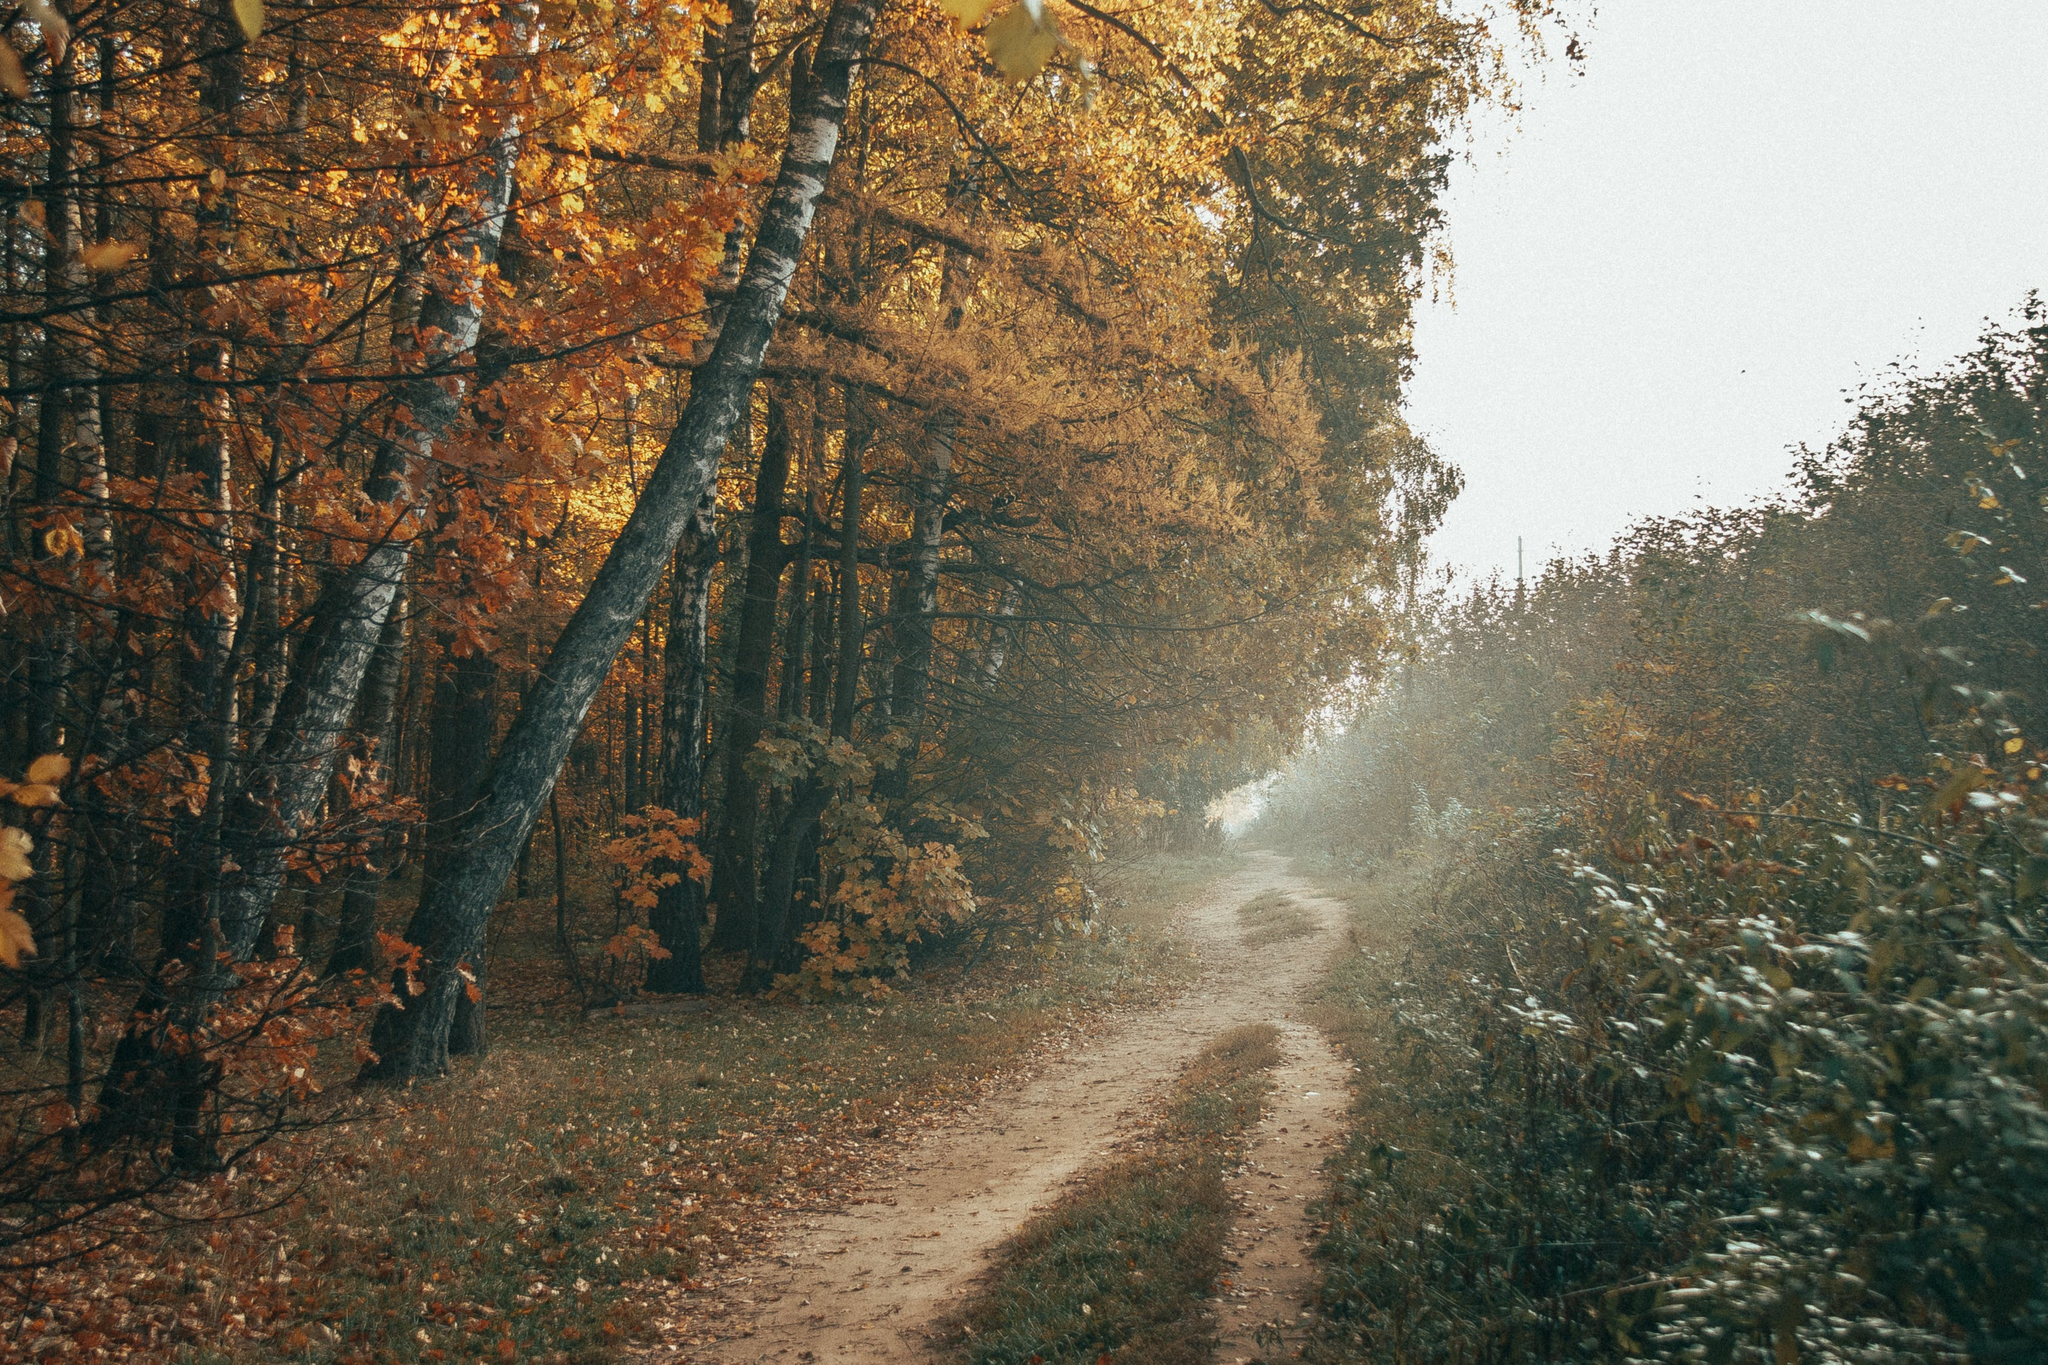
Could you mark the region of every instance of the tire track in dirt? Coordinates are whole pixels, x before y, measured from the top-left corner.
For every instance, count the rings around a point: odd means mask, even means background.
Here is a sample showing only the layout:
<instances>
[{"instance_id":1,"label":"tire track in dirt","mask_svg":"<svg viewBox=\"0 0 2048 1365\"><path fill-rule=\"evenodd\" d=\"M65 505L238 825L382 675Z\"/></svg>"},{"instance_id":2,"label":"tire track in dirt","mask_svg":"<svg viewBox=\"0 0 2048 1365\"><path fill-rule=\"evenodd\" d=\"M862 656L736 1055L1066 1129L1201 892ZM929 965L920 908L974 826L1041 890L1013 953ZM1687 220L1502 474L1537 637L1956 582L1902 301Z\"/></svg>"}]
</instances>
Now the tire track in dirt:
<instances>
[{"instance_id":1,"label":"tire track in dirt","mask_svg":"<svg viewBox=\"0 0 2048 1365\"><path fill-rule=\"evenodd\" d=\"M763 1253L729 1269L717 1288L729 1308L724 1339L699 1345L673 1344L656 1358L699 1365L842 1364L912 1359L922 1354L927 1334L971 1290L992 1251L1150 1120L1166 1087L1199 1049L1225 1029L1265 1021L1283 1027L1291 1051L1273 1116L1261 1123L1249 1169L1288 1183L1278 1187L1305 1197L1313 1185L1314 1165L1295 1141L1298 1124L1333 1138L1344 1107L1342 1082L1325 1081L1315 1055L1328 1045L1289 1017L1301 1011L1340 934L1341 907L1318 897L1273 854L1253 853L1243 869L1208 886L1177 918L1180 934L1204 964L1198 980L1172 1003L1134 1016L1115 1031L1045 1058L1037 1075L1007 1094L989 1096L869 1180L864 1203L827 1214L793 1215L779 1225ZM1232 1276L1247 1297L1221 1306L1222 1325L1235 1332L1237 1303L1257 1308L1303 1294L1309 1281L1306 1256L1279 1254L1297 1243L1306 1224L1301 1196L1247 1200L1280 1242L1247 1241L1243 1276ZM1265 890L1293 895L1313 922L1311 932L1270 945L1248 948L1236 910Z\"/></svg>"},{"instance_id":2,"label":"tire track in dirt","mask_svg":"<svg viewBox=\"0 0 2048 1365\"><path fill-rule=\"evenodd\" d=\"M1217 1360L1224 1365L1294 1358L1311 1318L1309 1303L1314 1287L1313 1251L1321 1226L1309 1217L1308 1204L1323 1191L1321 1166L1343 1140L1353 1068L1321 1033L1294 1020L1278 1021L1285 1061L1273 1071L1276 1093L1251 1138L1243 1171L1230 1182L1238 1214L1227 1249L1226 1288L1216 1307Z\"/></svg>"}]
</instances>

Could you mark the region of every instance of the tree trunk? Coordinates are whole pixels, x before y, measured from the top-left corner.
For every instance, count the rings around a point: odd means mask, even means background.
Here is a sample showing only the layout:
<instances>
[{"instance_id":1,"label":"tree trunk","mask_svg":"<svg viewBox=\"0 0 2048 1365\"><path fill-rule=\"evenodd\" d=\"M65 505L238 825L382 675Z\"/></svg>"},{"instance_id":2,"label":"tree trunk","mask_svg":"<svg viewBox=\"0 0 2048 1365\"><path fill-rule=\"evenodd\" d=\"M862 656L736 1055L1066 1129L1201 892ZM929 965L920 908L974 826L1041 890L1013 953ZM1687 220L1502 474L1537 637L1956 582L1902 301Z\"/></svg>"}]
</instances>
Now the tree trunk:
<instances>
[{"instance_id":1,"label":"tree trunk","mask_svg":"<svg viewBox=\"0 0 2048 1365\"><path fill-rule=\"evenodd\" d=\"M776 974L795 968L793 951L797 929L795 910L795 884L809 834L830 803L832 792L824 783L802 783L793 797L789 810L771 840L762 875L761 911L755 927L755 939L740 989L754 994L772 987Z\"/></svg>"},{"instance_id":2,"label":"tree trunk","mask_svg":"<svg viewBox=\"0 0 2048 1365\"><path fill-rule=\"evenodd\" d=\"M849 421L845 435L842 459L842 510L840 532L840 590L838 616L839 645L831 723L831 734L843 738L852 738L864 642L859 573L860 526L862 514L863 482L862 456L870 434L865 425Z\"/></svg>"},{"instance_id":3,"label":"tree trunk","mask_svg":"<svg viewBox=\"0 0 2048 1365\"><path fill-rule=\"evenodd\" d=\"M307 653L286 692L265 750L256 762L258 781L245 792L232 826L241 833L232 852L242 871L221 891L220 916L226 950L245 957L284 879L285 856L318 810L346 727L405 573L411 543L403 523L424 495L430 448L460 411L463 382L424 378L402 385L402 408L411 412L411 424L380 451L369 489L386 532L354 569L322 593ZM420 310L418 336L433 368L459 369L474 350L481 327L482 265L494 261L510 207L520 135L515 121L495 141L476 213L465 230L450 238L447 268L474 287L431 294Z\"/></svg>"},{"instance_id":4,"label":"tree trunk","mask_svg":"<svg viewBox=\"0 0 2048 1365\"><path fill-rule=\"evenodd\" d=\"M816 779L805 779L791 793L789 810L774 836L763 878L761 901L753 948L743 984L749 990L766 990L776 973L792 967L794 939L799 928L795 900L795 881L807 847L816 847L808 835L831 801L831 787ZM842 490L838 661L830 732L838 738L851 738L859 677L863 630L858 573L859 537L863 491L862 458L870 434L866 425L849 421L842 456Z\"/></svg>"},{"instance_id":5,"label":"tree trunk","mask_svg":"<svg viewBox=\"0 0 2048 1365\"><path fill-rule=\"evenodd\" d=\"M744 413L799 261L834 158L855 69L865 54L882 0L833 0L802 103L793 106L778 179L763 210L760 229L716 343L693 378L689 402L638 502L536 681L463 830L461 848L418 915L427 957L425 988L406 1008L382 1010L372 1037L380 1058L365 1069L369 1076L423 1076L446 1071L448 1031L460 982L454 965L474 953L485 921L594 698L688 525L712 509L719 456Z\"/></svg>"},{"instance_id":6,"label":"tree trunk","mask_svg":"<svg viewBox=\"0 0 2048 1365\"><path fill-rule=\"evenodd\" d=\"M925 708L929 694L940 561L946 508L950 495L956 423L950 418L940 418L928 430L927 460L918 485L918 499L909 540L909 561L903 585L903 599L893 627L896 641L894 674L890 688L893 719L909 740L896 766L877 776L877 787L885 796L899 800L907 794L910 769L918 751Z\"/></svg>"},{"instance_id":7,"label":"tree trunk","mask_svg":"<svg viewBox=\"0 0 2048 1365\"><path fill-rule=\"evenodd\" d=\"M422 896L429 893L449 855L447 837L474 803L482 776L488 767L497 724L498 666L489 654L480 649L467 656L449 658L452 635L443 639L443 652L449 666L436 684L429 723L427 825L422 882ZM466 990L457 997L455 1034L450 1051L456 1055L481 1055L487 1043L480 997L486 965L480 957L469 962L476 992Z\"/></svg>"},{"instance_id":8,"label":"tree trunk","mask_svg":"<svg viewBox=\"0 0 2048 1365\"><path fill-rule=\"evenodd\" d=\"M786 720L798 713L802 705L812 572L811 501L807 489L804 527L791 575L790 606L785 629L780 678L778 683L776 713L778 720Z\"/></svg>"},{"instance_id":9,"label":"tree trunk","mask_svg":"<svg viewBox=\"0 0 2048 1365\"><path fill-rule=\"evenodd\" d=\"M791 446L787 412L779 393L771 387L768 397L766 438L756 479L747 553L747 568L726 732L721 744L725 769L723 817L715 849L711 899L719 910L713 943L726 949L743 949L752 944L756 894L756 841L760 807L760 784L748 776L744 763L759 739L764 722L780 579L785 556L781 528Z\"/></svg>"},{"instance_id":10,"label":"tree trunk","mask_svg":"<svg viewBox=\"0 0 2048 1365\"><path fill-rule=\"evenodd\" d=\"M669 627L664 652L664 702L661 804L685 819L702 816L709 596L718 558L714 502L707 502L686 529L673 563ZM671 956L651 962L644 984L648 992L697 993L704 991L701 958L703 887L686 875L676 884L661 888L649 925Z\"/></svg>"},{"instance_id":11,"label":"tree trunk","mask_svg":"<svg viewBox=\"0 0 2048 1365\"><path fill-rule=\"evenodd\" d=\"M401 842L394 836L374 841L364 862L351 870L345 882L337 939L324 974L339 975L356 969L374 973L382 967L376 939L376 921L382 888L400 854ZM358 727L370 761L388 786L396 781L394 720L407 641L403 583L380 635L377 653L366 679Z\"/></svg>"}]
</instances>

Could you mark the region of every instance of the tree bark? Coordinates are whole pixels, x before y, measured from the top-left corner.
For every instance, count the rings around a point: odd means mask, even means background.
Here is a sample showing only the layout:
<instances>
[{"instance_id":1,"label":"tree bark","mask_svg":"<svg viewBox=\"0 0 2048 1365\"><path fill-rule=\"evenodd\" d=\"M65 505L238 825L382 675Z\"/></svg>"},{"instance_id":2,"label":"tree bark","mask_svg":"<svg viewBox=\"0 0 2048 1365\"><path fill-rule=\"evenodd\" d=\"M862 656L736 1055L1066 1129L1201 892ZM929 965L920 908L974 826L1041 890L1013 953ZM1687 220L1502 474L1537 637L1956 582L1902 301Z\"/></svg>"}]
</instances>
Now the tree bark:
<instances>
[{"instance_id":1,"label":"tree bark","mask_svg":"<svg viewBox=\"0 0 2048 1365\"><path fill-rule=\"evenodd\" d=\"M549 793L590 706L687 526L713 508L719 457L745 411L803 250L835 156L854 72L866 53L882 0L833 0L802 102L794 104L778 177L718 340L694 375L688 404L638 502L544 666L464 827L460 850L416 917L427 936L424 990L406 1008L381 1011L372 1039L380 1058L364 1069L367 1076L431 1076L447 1070L447 1035L460 982L454 965L475 953L483 923Z\"/></svg>"},{"instance_id":2,"label":"tree bark","mask_svg":"<svg viewBox=\"0 0 2048 1365\"><path fill-rule=\"evenodd\" d=\"M385 837L373 843L364 862L351 870L345 882L336 943L325 967L325 975L337 975L360 969L372 973L381 967L376 938L376 919L383 888L401 848L397 837ZM395 715L407 640L403 584L386 619L376 656L367 675L358 726L370 759L387 785L395 783Z\"/></svg>"},{"instance_id":3,"label":"tree bark","mask_svg":"<svg viewBox=\"0 0 2048 1365\"><path fill-rule=\"evenodd\" d=\"M710 586L719 561L714 502L705 502L686 528L673 563L669 626L664 652L664 702L661 804L683 818L701 818L703 806L703 765L708 664L708 625ZM645 982L647 991L663 993L701 993L705 988L701 965L702 885L688 876L660 890L649 925L670 956L650 963Z\"/></svg>"},{"instance_id":4,"label":"tree bark","mask_svg":"<svg viewBox=\"0 0 2048 1365\"><path fill-rule=\"evenodd\" d=\"M715 850L711 899L719 911L713 943L726 949L742 949L751 944L756 906L756 842L760 808L760 785L746 773L745 762L759 738L764 724L780 580L785 555L781 529L791 450L788 414L781 395L771 387L768 397L766 438L756 478L747 552L747 568L726 732L721 744L725 770L723 816Z\"/></svg>"},{"instance_id":5,"label":"tree bark","mask_svg":"<svg viewBox=\"0 0 2048 1365\"><path fill-rule=\"evenodd\" d=\"M929 429L926 461L918 485L918 496L909 542L909 560L903 585L903 599L893 627L896 641L894 672L890 688L893 719L909 741L896 766L877 776L877 788L888 798L899 800L907 794L910 771L918 750L929 692L940 563L946 507L950 497L956 422L949 417L934 420Z\"/></svg>"},{"instance_id":6,"label":"tree bark","mask_svg":"<svg viewBox=\"0 0 2048 1365\"><path fill-rule=\"evenodd\" d=\"M411 539L402 524L425 494L426 465L432 446L460 412L464 381L424 378L403 384L402 406L411 413L410 427L381 449L368 491L388 530L353 571L333 584L316 607L315 640L280 704L278 717L232 825L240 832L232 853L242 871L222 889L219 911L225 950L245 958L283 882L286 856L318 809L369 666L405 573ZM482 323L482 266L495 260L511 202L521 132L515 119L495 139L468 227L449 241L450 269L475 287L431 294L421 307L418 333L434 367L457 368L476 346Z\"/></svg>"},{"instance_id":7,"label":"tree bark","mask_svg":"<svg viewBox=\"0 0 2048 1365\"><path fill-rule=\"evenodd\" d=\"M795 921L795 884L809 834L831 802L831 788L822 782L800 783L788 811L775 832L763 867L761 909L755 928L755 939L740 989L751 993L769 990L777 973L794 969L794 947L798 927Z\"/></svg>"},{"instance_id":8,"label":"tree bark","mask_svg":"<svg viewBox=\"0 0 2048 1365\"><path fill-rule=\"evenodd\" d=\"M838 614L839 648L831 722L831 734L843 738L852 738L864 642L859 573L860 529L863 493L863 454L870 435L865 425L849 421L845 435L842 459L842 509L840 533L840 590Z\"/></svg>"},{"instance_id":9,"label":"tree bark","mask_svg":"<svg viewBox=\"0 0 2048 1365\"><path fill-rule=\"evenodd\" d=\"M497 724L498 666L488 653L480 649L467 656L452 657L452 635L442 639L447 670L436 684L429 723L427 824L422 885L423 896L439 876L449 854L447 838L476 799L477 788L488 767ZM481 1055L487 1045L481 1001L466 991L457 997L457 1016L451 1052L456 1055ZM480 995L487 963L478 958L468 963Z\"/></svg>"}]
</instances>

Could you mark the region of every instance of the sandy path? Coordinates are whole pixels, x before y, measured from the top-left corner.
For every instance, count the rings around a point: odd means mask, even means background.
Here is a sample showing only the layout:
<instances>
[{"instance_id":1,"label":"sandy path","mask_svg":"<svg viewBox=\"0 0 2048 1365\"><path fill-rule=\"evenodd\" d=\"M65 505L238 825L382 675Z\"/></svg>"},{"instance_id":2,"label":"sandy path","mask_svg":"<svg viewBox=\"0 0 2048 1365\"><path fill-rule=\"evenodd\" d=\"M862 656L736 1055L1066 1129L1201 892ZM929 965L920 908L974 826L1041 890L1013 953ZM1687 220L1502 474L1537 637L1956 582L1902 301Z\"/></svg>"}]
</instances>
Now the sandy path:
<instances>
[{"instance_id":1,"label":"sandy path","mask_svg":"<svg viewBox=\"0 0 2048 1365\"><path fill-rule=\"evenodd\" d=\"M1312 1254L1320 1230L1308 1215L1308 1202L1322 1191L1321 1165L1343 1138L1352 1066L1315 1030L1292 1020L1280 1022L1285 1062L1273 1072L1276 1085L1271 1105L1252 1137L1243 1173L1231 1182L1239 1213L1228 1250L1228 1287L1217 1307L1218 1361L1228 1365L1292 1358L1305 1334L1314 1275Z\"/></svg>"},{"instance_id":2,"label":"sandy path","mask_svg":"<svg viewBox=\"0 0 2048 1365\"><path fill-rule=\"evenodd\" d=\"M915 1358L927 1332L967 1292L989 1253L1152 1113L1162 1089L1193 1054L1227 1027L1266 1021L1285 1026L1328 961L1339 926L1339 908L1287 873L1282 858L1254 853L1243 870L1215 883L1182 913L1183 936L1204 962L1200 980L1171 1005L1135 1017L1113 1033L1049 1058L1039 1074L1010 1094L989 1097L960 1121L928 1136L865 1190L870 1201L836 1213L793 1219L781 1228L774 1245L724 1278L729 1301L752 1304L753 1321L719 1342L679 1349L669 1360L736 1365L746 1362L818 1362L822 1365ZM1259 948L1245 946L1236 908L1266 889L1297 895L1318 927L1312 934ZM1307 1088L1342 1095L1342 1084L1283 1079L1286 1112L1294 1114ZM1264 1158L1306 1192L1313 1169L1290 1151L1283 1167L1276 1147ZM1265 1296L1299 1294L1309 1272L1294 1266L1300 1284L1287 1286L1275 1275ZM1312 1067L1313 1051L1301 1043L1294 1066ZM1317 1116L1320 1131L1335 1132L1335 1119ZM1312 1036L1295 1024L1289 1038Z\"/></svg>"}]
</instances>

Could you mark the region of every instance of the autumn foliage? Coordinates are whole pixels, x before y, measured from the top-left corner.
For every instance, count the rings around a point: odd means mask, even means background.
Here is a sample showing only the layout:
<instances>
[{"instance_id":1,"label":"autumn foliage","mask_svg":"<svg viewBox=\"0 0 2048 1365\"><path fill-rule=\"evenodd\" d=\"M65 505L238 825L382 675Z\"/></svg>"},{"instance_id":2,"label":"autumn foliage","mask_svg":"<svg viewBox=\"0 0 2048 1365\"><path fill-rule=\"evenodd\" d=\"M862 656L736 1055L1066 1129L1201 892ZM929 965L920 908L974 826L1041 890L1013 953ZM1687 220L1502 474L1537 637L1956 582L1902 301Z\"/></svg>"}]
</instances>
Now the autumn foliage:
<instances>
[{"instance_id":1,"label":"autumn foliage","mask_svg":"<svg viewBox=\"0 0 2048 1365\"><path fill-rule=\"evenodd\" d=\"M590 1005L714 989L875 996L935 955L974 960L1089 919L1088 869L1110 840L1187 838L1208 798L1273 756L1317 709L1381 663L1418 550L1457 482L1399 419L1408 307L1430 261L1447 137L1476 102L1506 94L1497 45L1537 35L1547 4L1503 5L1498 29L1427 0L1361 6L1045 5L467 0L395 7L340 0L31 0L0 35L5 390L0 395L0 773L0 951L10 1032L0 1245L228 1166L269 1138L342 1113L334 1081L432 1078L487 1048L486 1010L513 986ZM550 899L555 932L543 955L502 953L509 911Z\"/></svg>"}]
</instances>

